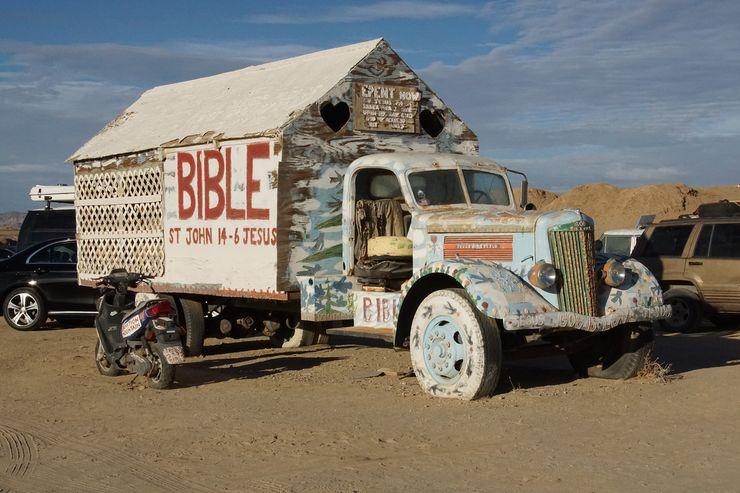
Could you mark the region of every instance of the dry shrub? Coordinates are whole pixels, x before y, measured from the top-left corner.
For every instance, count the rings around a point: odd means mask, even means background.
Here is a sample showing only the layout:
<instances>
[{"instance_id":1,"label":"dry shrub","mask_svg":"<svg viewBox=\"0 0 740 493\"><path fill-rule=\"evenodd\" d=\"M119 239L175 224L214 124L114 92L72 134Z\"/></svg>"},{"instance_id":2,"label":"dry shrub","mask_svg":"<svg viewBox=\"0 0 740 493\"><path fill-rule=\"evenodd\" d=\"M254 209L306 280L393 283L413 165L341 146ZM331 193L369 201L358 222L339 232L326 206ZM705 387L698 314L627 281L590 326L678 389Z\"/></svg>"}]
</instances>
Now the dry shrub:
<instances>
[{"instance_id":1,"label":"dry shrub","mask_svg":"<svg viewBox=\"0 0 740 493\"><path fill-rule=\"evenodd\" d=\"M672 367L670 364L659 361L651 351L645 356L645 364L638 374L637 378L648 381L664 383L680 378L680 375L672 375L670 374Z\"/></svg>"}]
</instances>

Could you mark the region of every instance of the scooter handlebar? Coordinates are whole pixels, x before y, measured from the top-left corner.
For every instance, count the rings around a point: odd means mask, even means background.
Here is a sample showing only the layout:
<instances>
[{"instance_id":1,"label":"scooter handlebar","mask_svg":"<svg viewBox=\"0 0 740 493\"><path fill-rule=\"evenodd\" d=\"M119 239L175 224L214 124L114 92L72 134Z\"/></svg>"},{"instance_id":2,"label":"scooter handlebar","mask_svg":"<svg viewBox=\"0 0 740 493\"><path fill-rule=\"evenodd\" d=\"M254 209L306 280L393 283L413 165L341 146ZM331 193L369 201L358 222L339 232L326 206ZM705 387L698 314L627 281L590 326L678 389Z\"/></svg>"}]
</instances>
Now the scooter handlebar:
<instances>
[{"instance_id":1,"label":"scooter handlebar","mask_svg":"<svg viewBox=\"0 0 740 493\"><path fill-rule=\"evenodd\" d=\"M114 271L109 275L96 279L96 286L124 286L127 288L136 286L142 282L153 279L153 276L149 276L141 273L129 273L123 269L119 271Z\"/></svg>"}]
</instances>

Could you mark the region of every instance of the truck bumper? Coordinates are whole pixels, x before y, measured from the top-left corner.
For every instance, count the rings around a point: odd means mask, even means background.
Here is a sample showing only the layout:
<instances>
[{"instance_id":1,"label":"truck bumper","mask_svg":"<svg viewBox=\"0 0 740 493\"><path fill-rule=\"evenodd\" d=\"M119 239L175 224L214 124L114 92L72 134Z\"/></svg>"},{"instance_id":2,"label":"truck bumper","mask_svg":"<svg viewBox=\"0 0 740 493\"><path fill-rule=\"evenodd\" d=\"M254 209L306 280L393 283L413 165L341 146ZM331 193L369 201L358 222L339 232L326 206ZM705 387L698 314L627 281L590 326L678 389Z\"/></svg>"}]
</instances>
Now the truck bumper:
<instances>
[{"instance_id":1,"label":"truck bumper","mask_svg":"<svg viewBox=\"0 0 740 493\"><path fill-rule=\"evenodd\" d=\"M606 331L623 324L639 322L650 322L667 318L671 316L671 307L667 305L653 307L635 307L618 309L611 313L600 317L594 317L571 312L551 312L510 316L503 319L505 330L534 329L571 329L592 332Z\"/></svg>"}]
</instances>

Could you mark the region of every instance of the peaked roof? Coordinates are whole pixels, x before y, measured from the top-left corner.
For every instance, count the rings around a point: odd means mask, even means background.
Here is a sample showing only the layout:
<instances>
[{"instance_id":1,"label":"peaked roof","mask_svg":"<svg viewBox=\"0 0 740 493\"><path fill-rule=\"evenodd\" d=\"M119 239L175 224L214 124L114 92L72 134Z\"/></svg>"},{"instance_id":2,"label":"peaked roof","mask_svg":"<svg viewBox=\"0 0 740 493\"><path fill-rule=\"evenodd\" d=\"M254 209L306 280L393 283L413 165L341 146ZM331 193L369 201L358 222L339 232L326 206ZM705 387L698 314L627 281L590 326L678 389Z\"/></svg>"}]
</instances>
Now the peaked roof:
<instances>
[{"instance_id":1,"label":"peaked roof","mask_svg":"<svg viewBox=\"0 0 740 493\"><path fill-rule=\"evenodd\" d=\"M153 88L143 93L141 97L74 153L68 160L73 161L99 158L154 149L167 143L171 144L188 136L210 134L224 139L267 133L280 127L290 119L295 111L301 111L324 95L384 40L377 39L369 41L259 65L217 75Z\"/></svg>"}]
</instances>

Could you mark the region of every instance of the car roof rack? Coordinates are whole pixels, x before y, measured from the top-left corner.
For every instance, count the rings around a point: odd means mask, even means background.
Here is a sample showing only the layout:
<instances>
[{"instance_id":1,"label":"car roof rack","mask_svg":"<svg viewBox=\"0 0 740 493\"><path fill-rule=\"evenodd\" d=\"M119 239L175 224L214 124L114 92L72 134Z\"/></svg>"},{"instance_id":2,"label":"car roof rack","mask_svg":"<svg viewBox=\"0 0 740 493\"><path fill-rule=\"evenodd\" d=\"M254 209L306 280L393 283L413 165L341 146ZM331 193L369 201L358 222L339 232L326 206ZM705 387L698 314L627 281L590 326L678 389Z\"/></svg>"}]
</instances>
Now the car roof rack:
<instances>
[{"instance_id":1,"label":"car roof rack","mask_svg":"<svg viewBox=\"0 0 740 493\"><path fill-rule=\"evenodd\" d=\"M75 190L74 186L63 184L59 184L57 185L36 185L30 189L29 196L31 200L39 202L41 201L46 202L46 208L51 210L51 203L55 203L74 204L75 200Z\"/></svg>"},{"instance_id":2,"label":"car roof rack","mask_svg":"<svg viewBox=\"0 0 740 493\"><path fill-rule=\"evenodd\" d=\"M701 204L698 207L690 217L708 218L733 217L740 217L740 202L725 199L717 202Z\"/></svg>"},{"instance_id":3,"label":"car roof rack","mask_svg":"<svg viewBox=\"0 0 740 493\"><path fill-rule=\"evenodd\" d=\"M646 229L650 225L654 223L656 216L655 214L649 214L645 215L641 215L639 218L635 227L635 229Z\"/></svg>"}]
</instances>

